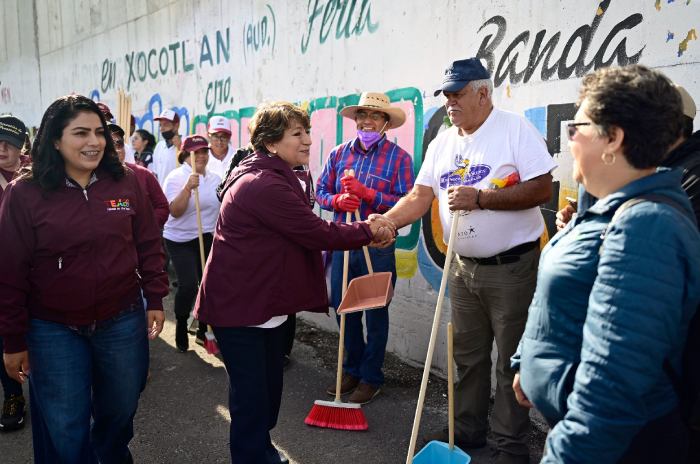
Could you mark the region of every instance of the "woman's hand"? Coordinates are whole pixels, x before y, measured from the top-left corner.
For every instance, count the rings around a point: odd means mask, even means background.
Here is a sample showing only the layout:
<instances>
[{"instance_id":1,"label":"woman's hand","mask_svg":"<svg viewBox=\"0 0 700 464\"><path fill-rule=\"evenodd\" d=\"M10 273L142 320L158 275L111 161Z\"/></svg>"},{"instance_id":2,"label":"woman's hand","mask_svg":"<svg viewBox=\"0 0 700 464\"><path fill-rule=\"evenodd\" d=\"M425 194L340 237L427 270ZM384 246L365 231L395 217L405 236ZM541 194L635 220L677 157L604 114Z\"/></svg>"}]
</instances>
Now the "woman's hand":
<instances>
[{"instance_id":1,"label":"woman's hand","mask_svg":"<svg viewBox=\"0 0 700 464\"><path fill-rule=\"evenodd\" d=\"M522 390L520 384L520 379L519 372L514 375L513 386L512 386L515 394L516 400L521 406L528 408L533 408L534 406L528 399Z\"/></svg>"},{"instance_id":2,"label":"woman's hand","mask_svg":"<svg viewBox=\"0 0 700 464\"><path fill-rule=\"evenodd\" d=\"M26 350L21 352L9 354L5 353L4 356L4 364L7 372L10 377L20 383L24 383L30 372L30 368L28 352Z\"/></svg>"},{"instance_id":3,"label":"woman's hand","mask_svg":"<svg viewBox=\"0 0 700 464\"><path fill-rule=\"evenodd\" d=\"M199 175L194 173L192 173L189 177L184 189L190 192L199 186Z\"/></svg>"},{"instance_id":4,"label":"woman's hand","mask_svg":"<svg viewBox=\"0 0 700 464\"><path fill-rule=\"evenodd\" d=\"M396 226L390 219L378 214L371 214L366 222L369 225L373 235L373 240L370 246L382 248L390 245L395 241L396 233Z\"/></svg>"},{"instance_id":5,"label":"woman's hand","mask_svg":"<svg viewBox=\"0 0 700 464\"><path fill-rule=\"evenodd\" d=\"M164 323L164 310L147 310L147 326L148 338L152 340L156 339L162 331Z\"/></svg>"}]
</instances>

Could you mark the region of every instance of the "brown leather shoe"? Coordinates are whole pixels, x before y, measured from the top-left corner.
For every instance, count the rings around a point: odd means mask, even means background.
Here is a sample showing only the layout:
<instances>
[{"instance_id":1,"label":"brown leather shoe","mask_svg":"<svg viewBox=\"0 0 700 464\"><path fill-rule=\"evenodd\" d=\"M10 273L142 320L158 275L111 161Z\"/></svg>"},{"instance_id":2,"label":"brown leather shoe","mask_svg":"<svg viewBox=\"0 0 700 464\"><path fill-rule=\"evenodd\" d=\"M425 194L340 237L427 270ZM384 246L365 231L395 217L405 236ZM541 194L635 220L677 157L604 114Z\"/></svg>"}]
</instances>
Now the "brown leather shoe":
<instances>
[{"instance_id":1,"label":"brown leather shoe","mask_svg":"<svg viewBox=\"0 0 700 464\"><path fill-rule=\"evenodd\" d=\"M380 393L380 387L375 387L361 381L357 387L351 395L348 400L349 403L366 404L370 402Z\"/></svg>"},{"instance_id":2,"label":"brown leather shoe","mask_svg":"<svg viewBox=\"0 0 700 464\"><path fill-rule=\"evenodd\" d=\"M345 395L353 391L357 387L360 382L360 379L351 375L343 373L341 381L341 395ZM335 396L336 392L336 383L334 380L333 384L329 385L326 390L328 395Z\"/></svg>"}]
</instances>

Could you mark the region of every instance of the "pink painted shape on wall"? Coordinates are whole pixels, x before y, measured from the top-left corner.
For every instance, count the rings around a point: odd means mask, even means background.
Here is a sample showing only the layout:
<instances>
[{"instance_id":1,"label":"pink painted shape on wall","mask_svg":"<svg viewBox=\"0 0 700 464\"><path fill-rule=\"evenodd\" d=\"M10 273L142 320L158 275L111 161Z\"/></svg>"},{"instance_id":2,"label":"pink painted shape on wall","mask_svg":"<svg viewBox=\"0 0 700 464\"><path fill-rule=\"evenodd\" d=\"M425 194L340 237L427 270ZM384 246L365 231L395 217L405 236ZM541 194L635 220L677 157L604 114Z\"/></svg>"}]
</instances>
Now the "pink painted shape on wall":
<instances>
[{"instance_id":1,"label":"pink painted shape on wall","mask_svg":"<svg viewBox=\"0 0 700 464\"><path fill-rule=\"evenodd\" d=\"M194 134L202 135L203 136L207 138L208 138L207 129L207 125L204 123L197 123L194 128Z\"/></svg>"},{"instance_id":2,"label":"pink painted shape on wall","mask_svg":"<svg viewBox=\"0 0 700 464\"><path fill-rule=\"evenodd\" d=\"M251 118L246 117L242 117L240 121L241 126L241 137L240 142L241 146L247 145L250 141L250 136L247 129Z\"/></svg>"},{"instance_id":3,"label":"pink painted shape on wall","mask_svg":"<svg viewBox=\"0 0 700 464\"><path fill-rule=\"evenodd\" d=\"M240 128L238 121L234 119L230 119L231 129L232 130L231 143L233 147L238 148L242 145L240 145L239 126ZM246 131L247 133L247 128Z\"/></svg>"},{"instance_id":4,"label":"pink painted shape on wall","mask_svg":"<svg viewBox=\"0 0 700 464\"><path fill-rule=\"evenodd\" d=\"M318 179L326 162L329 153L336 146L336 131L337 133L336 117L337 113L335 108L326 108L317 110L311 113L310 120L312 129L311 134L312 142L309 166L313 179Z\"/></svg>"}]
</instances>

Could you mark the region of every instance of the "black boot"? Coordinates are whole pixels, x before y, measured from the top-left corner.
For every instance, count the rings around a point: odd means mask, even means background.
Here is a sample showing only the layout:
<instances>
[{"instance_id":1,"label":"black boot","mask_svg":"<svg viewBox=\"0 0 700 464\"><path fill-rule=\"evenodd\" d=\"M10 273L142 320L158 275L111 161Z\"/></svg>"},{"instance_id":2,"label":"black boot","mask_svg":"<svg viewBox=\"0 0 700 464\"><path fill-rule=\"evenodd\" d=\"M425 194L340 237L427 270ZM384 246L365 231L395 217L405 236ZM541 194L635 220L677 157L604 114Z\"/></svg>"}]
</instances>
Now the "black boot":
<instances>
[{"instance_id":1,"label":"black boot","mask_svg":"<svg viewBox=\"0 0 700 464\"><path fill-rule=\"evenodd\" d=\"M175 337L177 349L181 352L186 352L189 347L189 341L187 329L187 318L177 318L176 331L176 337Z\"/></svg>"}]
</instances>

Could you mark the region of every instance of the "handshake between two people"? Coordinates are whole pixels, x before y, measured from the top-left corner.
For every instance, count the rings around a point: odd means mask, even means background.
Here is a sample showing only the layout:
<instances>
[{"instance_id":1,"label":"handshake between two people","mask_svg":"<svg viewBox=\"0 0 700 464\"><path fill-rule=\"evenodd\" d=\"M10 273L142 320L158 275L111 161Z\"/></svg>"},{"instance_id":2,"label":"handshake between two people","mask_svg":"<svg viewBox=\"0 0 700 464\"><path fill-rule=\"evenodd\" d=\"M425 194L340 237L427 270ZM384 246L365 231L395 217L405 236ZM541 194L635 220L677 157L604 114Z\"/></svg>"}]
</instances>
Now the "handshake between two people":
<instances>
[{"instance_id":1,"label":"handshake between two people","mask_svg":"<svg viewBox=\"0 0 700 464\"><path fill-rule=\"evenodd\" d=\"M352 171L346 171L345 175L340 179L343 188L343 192L333 196L332 201L333 208L337 211L344 212L356 212L359 208L363 200L370 205L375 199L377 192L376 190L366 186L362 183L353 175ZM371 214L365 222L368 224L373 235L373 242L368 246L382 248L386 247L394 243L397 235L397 228L395 223L389 219L379 214Z\"/></svg>"}]
</instances>

